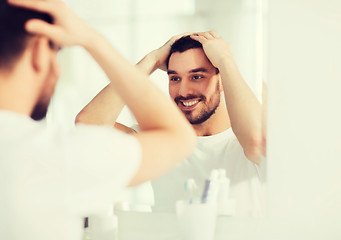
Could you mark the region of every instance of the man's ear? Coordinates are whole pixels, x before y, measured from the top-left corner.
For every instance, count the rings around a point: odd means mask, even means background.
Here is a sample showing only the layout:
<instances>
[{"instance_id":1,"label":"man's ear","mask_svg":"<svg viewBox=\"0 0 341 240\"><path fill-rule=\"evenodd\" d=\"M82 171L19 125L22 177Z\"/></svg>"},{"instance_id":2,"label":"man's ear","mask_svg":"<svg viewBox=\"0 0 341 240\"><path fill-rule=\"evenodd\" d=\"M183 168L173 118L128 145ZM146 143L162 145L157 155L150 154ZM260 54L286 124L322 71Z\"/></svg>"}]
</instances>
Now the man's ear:
<instances>
[{"instance_id":1,"label":"man's ear","mask_svg":"<svg viewBox=\"0 0 341 240\"><path fill-rule=\"evenodd\" d=\"M36 74L39 76L45 77L48 71L49 71L50 59L51 50L49 46L49 42L47 38L38 36L40 37L34 37L31 41L31 50L32 54L31 57L31 61L32 67Z\"/></svg>"}]
</instances>

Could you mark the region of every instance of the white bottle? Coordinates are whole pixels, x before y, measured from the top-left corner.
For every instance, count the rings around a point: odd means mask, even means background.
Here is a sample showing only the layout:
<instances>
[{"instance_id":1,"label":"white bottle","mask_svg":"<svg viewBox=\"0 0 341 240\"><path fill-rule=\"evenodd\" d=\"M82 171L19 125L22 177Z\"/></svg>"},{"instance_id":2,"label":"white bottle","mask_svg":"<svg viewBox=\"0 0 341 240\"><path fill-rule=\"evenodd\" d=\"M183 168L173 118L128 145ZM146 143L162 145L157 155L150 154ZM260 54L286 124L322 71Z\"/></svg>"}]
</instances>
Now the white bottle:
<instances>
[{"instance_id":1,"label":"white bottle","mask_svg":"<svg viewBox=\"0 0 341 240\"><path fill-rule=\"evenodd\" d=\"M217 196L217 215L234 216L235 214L235 201L230 199L229 200L230 181L231 180L226 177L226 170L224 169L219 169L218 172L218 176L219 188Z\"/></svg>"},{"instance_id":2,"label":"white bottle","mask_svg":"<svg viewBox=\"0 0 341 240\"><path fill-rule=\"evenodd\" d=\"M117 216L114 215L113 206L109 206L106 211L105 211L101 214L97 214L90 217L89 218L89 226L91 233L91 240L113 240L117 239Z\"/></svg>"}]
</instances>

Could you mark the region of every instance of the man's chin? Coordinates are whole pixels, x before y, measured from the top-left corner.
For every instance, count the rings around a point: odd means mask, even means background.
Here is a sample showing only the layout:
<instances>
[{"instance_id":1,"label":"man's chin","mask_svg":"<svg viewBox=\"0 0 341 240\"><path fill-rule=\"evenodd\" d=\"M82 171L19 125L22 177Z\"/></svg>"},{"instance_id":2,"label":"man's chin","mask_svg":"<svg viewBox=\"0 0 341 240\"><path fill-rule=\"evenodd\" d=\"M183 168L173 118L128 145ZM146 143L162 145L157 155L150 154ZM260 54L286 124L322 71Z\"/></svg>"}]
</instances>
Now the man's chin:
<instances>
[{"instance_id":1,"label":"man's chin","mask_svg":"<svg viewBox=\"0 0 341 240\"><path fill-rule=\"evenodd\" d=\"M189 112L185 113L184 111L185 116L190 123L190 124L194 125L198 125L203 123L207 121L207 120L211 118L211 116L215 113L216 107L213 110L209 111L203 111L198 114L196 114L193 112Z\"/></svg>"},{"instance_id":2,"label":"man's chin","mask_svg":"<svg viewBox=\"0 0 341 240\"><path fill-rule=\"evenodd\" d=\"M187 119L191 125L197 125L201 124L206 121L207 121L209 117L208 118L206 117L195 118L186 116Z\"/></svg>"}]
</instances>

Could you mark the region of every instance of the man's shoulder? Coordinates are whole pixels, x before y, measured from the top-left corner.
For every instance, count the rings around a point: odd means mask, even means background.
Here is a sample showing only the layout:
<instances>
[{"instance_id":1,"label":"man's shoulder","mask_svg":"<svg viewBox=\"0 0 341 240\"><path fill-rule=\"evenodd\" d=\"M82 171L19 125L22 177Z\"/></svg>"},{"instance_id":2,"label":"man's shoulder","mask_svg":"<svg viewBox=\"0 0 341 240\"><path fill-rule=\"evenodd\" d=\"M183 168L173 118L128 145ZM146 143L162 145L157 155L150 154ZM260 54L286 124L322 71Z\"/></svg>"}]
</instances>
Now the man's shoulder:
<instances>
[{"instance_id":1,"label":"man's shoulder","mask_svg":"<svg viewBox=\"0 0 341 240\"><path fill-rule=\"evenodd\" d=\"M46 121L36 121L32 120L29 116L13 112L0 110L0 130L2 139L7 139L8 144L12 140L18 143L23 141L19 139L27 140L31 139L33 136L38 135L45 131L46 131Z\"/></svg>"}]
</instances>

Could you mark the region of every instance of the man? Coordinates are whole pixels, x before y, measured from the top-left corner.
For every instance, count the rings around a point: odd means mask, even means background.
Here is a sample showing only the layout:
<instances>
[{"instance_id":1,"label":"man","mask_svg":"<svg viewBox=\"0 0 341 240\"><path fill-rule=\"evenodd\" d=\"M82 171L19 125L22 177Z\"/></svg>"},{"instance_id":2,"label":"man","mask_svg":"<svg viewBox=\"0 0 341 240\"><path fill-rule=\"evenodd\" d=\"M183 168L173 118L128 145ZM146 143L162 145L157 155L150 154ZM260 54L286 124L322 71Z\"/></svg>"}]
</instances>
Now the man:
<instances>
[{"instance_id":1,"label":"man","mask_svg":"<svg viewBox=\"0 0 341 240\"><path fill-rule=\"evenodd\" d=\"M82 217L87 216L100 207L108 205L115 201L122 190L128 185L132 186L160 176L188 155L194 146L195 136L193 130L186 120L161 92L141 73L116 52L109 42L70 11L62 1L13 0L8 3L4 0L0 0L0 140L1 147L0 156L1 195L0 199L0 231L2 239L44 239L73 240L82 238ZM119 95L127 104L135 115L142 131L134 136L129 136L109 127L79 126L72 132L66 132L61 129L51 128L47 129L42 121L33 121L44 117L59 74L57 55L60 46L70 46L79 44L90 53L105 71ZM156 144L159 150L153 149Z\"/></svg>"},{"instance_id":2,"label":"man","mask_svg":"<svg viewBox=\"0 0 341 240\"><path fill-rule=\"evenodd\" d=\"M236 216L262 216L262 200L263 178L261 174L260 161L262 153L265 153L265 131L261 118L262 112L260 104L241 76L232 55L229 45L213 31L193 34L186 36L181 35L174 37L163 46L144 57L137 65L143 71L150 74L157 68L167 70L169 78L169 94L196 131L198 144L192 155L174 169L164 176L152 182L155 198L155 211L165 211L174 210L175 202L180 199L185 199L188 195L183 187L186 180L191 177L198 183L199 189L203 189L205 180L209 177L211 169L224 168L231 182L230 191L230 197L236 201ZM116 96L110 84L92 100L79 114L76 121L91 124L112 124L116 119L123 105L123 101ZM116 127L126 132L135 132L116 122ZM195 197L199 199L202 192L198 191Z\"/></svg>"}]
</instances>

